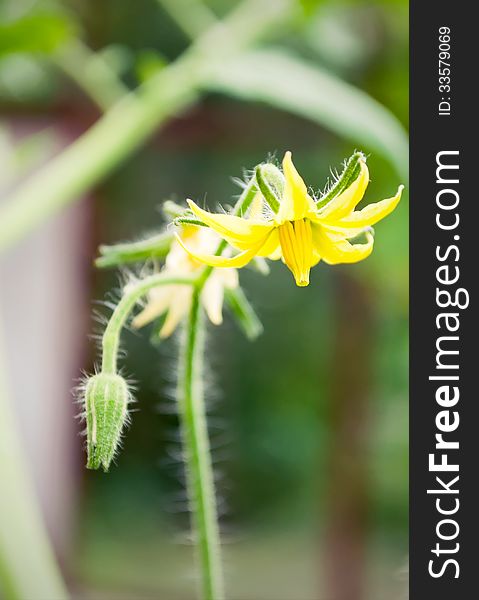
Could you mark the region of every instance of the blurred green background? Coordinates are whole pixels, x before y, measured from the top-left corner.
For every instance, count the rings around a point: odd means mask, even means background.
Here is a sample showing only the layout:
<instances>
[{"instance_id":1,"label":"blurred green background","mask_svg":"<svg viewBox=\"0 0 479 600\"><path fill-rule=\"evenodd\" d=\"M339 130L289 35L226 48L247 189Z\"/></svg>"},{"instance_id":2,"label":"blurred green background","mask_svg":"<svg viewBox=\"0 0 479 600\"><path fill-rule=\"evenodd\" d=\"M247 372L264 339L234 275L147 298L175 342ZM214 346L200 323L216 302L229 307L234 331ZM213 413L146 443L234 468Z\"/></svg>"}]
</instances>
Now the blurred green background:
<instances>
[{"instance_id":1,"label":"blurred green background","mask_svg":"<svg viewBox=\"0 0 479 600\"><path fill-rule=\"evenodd\" d=\"M408 215L407 194L394 214L376 227L376 249L368 261L355 265L315 267L308 289L295 288L290 273L281 264L273 264L269 278L244 269L240 278L264 325L265 333L254 343L247 342L227 314L223 326L209 328L208 359L210 369L211 427L224 534L229 598L235 600L394 600L405 597L407 584L408 446ZM407 175L407 157L385 126L374 125L375 111L363 115L353 93L348 109L360 128L354 133L342 116L314 121L297 111L243 91L225 94L218 87L165 125L150 141L99 184L82 203L87 223L79 250L85 310L80 319L78 369L91 370L97 356L94 344L87 345L87 335L99 326L84 316L92 303L118 288L118 273L94 271L91 262L99 244L131 239L162 227L161 201L191 197L214 208L239 192L231 180L272 153L279 159L288 148L307 184L322 190L331 174L358 147L366 152L372 180L365 201L375 201L392 195ZM84 471L80 450L75 453L75 507L69 543L58 551L69 582L82 599L131 598L191 599L195 592L177 434L177 421L169 395L174 379L175 340L152 346L147 332L125 334L125 370L138 381L137 406L116 467L108 474ZM170 8L187 10L187 3L150 0L76 0L56 2L0 2L0 106L3 125L1 149L19 180L67 141L71 141L98 118L99 110L60 65L63 55L50 52L78 36L114 68L127 86L133 87L177 57L191 43ZM388 109L407 129L408 109L408 3L404 1L305 1L294 3L292 15L266 33L261 45L294 55L298 62L361 89ZM291 91L314 105L316 90L297 73L286 70L280 76L286 97ZM208 0L207 7L220 18L239 3L226 0ZM374 126L385 140L374 144ZM344 100L329 98L333 106Z\"/></svg>"}]
</instances>

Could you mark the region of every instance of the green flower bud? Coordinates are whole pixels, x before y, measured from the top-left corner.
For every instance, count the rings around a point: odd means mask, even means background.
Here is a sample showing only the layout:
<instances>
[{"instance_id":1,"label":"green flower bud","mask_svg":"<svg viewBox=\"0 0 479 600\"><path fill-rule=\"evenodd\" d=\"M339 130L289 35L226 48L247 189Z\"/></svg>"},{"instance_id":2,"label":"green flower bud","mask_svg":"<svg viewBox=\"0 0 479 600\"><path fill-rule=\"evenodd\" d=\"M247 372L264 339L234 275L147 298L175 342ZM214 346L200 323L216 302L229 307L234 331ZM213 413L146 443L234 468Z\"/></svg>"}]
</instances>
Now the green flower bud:
<instances>
[{"instance_id":1,"label":"green flower bud","mask_svg":"<svg viewBox=\"0 0 479 600\"><path fill-rule=\"evenodd\" d=\"M85 385L84 392L87 444L87 469L98 469L102 467L106 473L121 441L122 430L129 420L128 411L128 405L131 400L131 396L127 383L124 378L117 374L99 373L89 378Z\"/></svg>"}]
</instances>

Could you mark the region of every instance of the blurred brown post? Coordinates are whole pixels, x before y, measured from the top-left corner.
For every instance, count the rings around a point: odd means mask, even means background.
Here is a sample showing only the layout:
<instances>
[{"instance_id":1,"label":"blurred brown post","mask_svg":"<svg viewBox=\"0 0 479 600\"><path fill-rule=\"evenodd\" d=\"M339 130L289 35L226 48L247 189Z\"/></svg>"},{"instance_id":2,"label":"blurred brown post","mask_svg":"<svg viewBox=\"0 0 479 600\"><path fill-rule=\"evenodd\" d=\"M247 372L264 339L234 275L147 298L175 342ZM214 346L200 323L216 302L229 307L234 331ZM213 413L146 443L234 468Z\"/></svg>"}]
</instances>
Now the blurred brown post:
<instances>
[{"instance_id":1,"label":"blurred brown post","mask_svg":"<svg viewBox=\"0 0 479 600\"><path fill-rule=\"evenodd\" d=\"M328 507L327 530L325 542L326 600L361 600L365 598L367 537L368 525L368 475L367 460L368 404L371 380L372 313L367 287L360 281L339 268L335 271L334 290L335 318L336 328L332 355L330 404L329 408L331 433L328 463Z\"/></svg>"}]
</instances>

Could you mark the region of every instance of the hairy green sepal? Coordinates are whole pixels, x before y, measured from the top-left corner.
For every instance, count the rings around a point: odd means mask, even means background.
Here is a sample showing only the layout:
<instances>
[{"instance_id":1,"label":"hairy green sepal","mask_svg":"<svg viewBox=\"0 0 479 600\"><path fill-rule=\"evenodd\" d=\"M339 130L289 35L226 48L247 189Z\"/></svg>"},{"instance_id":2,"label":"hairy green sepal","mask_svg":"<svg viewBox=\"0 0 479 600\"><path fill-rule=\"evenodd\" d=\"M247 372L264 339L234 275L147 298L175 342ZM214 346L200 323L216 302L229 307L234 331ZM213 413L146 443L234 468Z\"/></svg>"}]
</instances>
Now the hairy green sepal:
<instances>
[{"instance_id":1,"label":"hairy green sepal","mask_svg":"<svg viewBox=\"0 0 479 600\"><path fill-rule=\"evenodd\" d=\"M270 163L263 163L265 164L258 165L255 170L255 176L258 187L268 204L274 213L277 213L279 209L284 188L284 177L280 170L274 165Z\"/></svg>"},{"instance_id":2,"label":"hairy green sepal","mask_svg":"<svg viewBox=\"0 0 479 600\"><path fill-rule=\"evenodd\" d=\"M128 404L130 400L130 395L126 381L118 374L100 373L89 378L85 391L85 406L87 430L87 469L97 469L101 467L107 472L120 443L122 431L128 420Z\"/></svg>"},{"instance_id":3,"label":"hairy green sepal","mask_svg":"<svg viewBox=\"0 0 479 600\"><path fill-rule=\"evenodd\" d=\"M154 236L133 242L128 242L111 245L101 245L99 249L101 256L95 260L95 266L102 268L115 267L131 263L143 261L154 258L162 258L166 256L170 249L173 238L173 232L169 231L165 231Z\"/></svg>"},{"instance_id":4,"label":"hairy green sepal","mask_svg":"<svg viewBox=\"0 0 479 600\"><path fill-rule=\"evenodd\" d=\"M323 207L353 184L359 176L361 169L361 163L366 161L364 154L360 152L355 152L348 160L341 174L336 181L324 195L320 198L316 204L318 209Z\"/></svg>"}]
</instances>

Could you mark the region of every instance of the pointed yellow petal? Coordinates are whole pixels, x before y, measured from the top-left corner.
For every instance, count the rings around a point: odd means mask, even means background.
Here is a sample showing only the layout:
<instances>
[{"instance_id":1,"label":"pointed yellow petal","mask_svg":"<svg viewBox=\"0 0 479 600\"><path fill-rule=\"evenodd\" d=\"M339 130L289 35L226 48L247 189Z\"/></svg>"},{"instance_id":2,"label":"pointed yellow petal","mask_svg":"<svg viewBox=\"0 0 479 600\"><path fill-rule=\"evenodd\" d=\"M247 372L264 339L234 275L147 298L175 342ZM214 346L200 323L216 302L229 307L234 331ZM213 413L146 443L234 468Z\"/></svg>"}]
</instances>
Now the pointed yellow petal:
<instances>
[{"instance_id":1,"label":"pointed yellow petal","mask_svg":"<svg viewBox=\"0 0 479 600\"><path fill-rule=\"evenodd\" d=\"M359 211L355 211L344 217L338 220L334 224L335 227L343 228L359 228L368 227L373 225L385 217L393 211L399 203L404 186L400 185L395 196L367 206Z\"/></svg>"},{"instance_id":2,"label":"pointed yellow petal","mask_svg":"<svg viewBox=\"0 0 479 600\"><path fill-rule=\"evenodd\" d=\"M213 272L207 281L203 289L201 296L201 301L210 320L214 324L219 326L222 322L222 311L224 292L224 287L221 278L216 275L217 272Z\"/></svg>"},{"instance_id":3,"label":"pointed yellow petal","mask_svg":"<svg viewBox=\"0 0 479 600\"><path fill-rule=\"evenodd\" d=\"M240 268L246 265L259 251L266 241L266 239L261 240L260 243L248 250L242 252L231 258L222 256L210 255L192 252L183 242L180 237L176 233L176 237L179 243L188 254L193 258L207 265L214 267L231 267Z\"/></svg>"},{"instance_id":4,"label":"pointed yellow petal","mask_svg":"<svg viewBox=\"0 0 479 600\"><path fill-rule=\"evenodd\" d=\"M170 305L170 307L166 319L160 332L160 337L164 339L170 336L183 318L188 312L190 308L192 296L192 288L189 286L177 286L179 289L175 292L174 300Z\"/></svg>"},{"instance_id":5,"label":"pointed yellow petal","mask_svg":"<svg viewBox=\"0 0 479 600\"><path fill-rule=\"evenodd\" d=\"M163 314L168 308L172 302L175 295L176 290L184 286L169 285L167 286L162 286L151 291L148 296L148 301L145 308L135 316L131 323L133 328L141 328Z\"/></svg>"},{"instance_id":6,"label":"pointed yellow petal","mask_svg":"<svg viewBox=\"0 0 479 600\"><path fill-rule=\"evenodd\" d=\"M365 162L361 159L360 164L361 168L357 179L345 190L328 203L324 208L319 211L317 222L332 223L350 214L363 197L369 181L369 172Z\"/></svg>"},{"instance_id":7,"label":"pointed yellow petal","mask_svg":"<svg viewBox=\"0 0 479 600\"><path fill-rule=\"evenodd\" d=\"M313 225L313 241L317 252L322 259L327 263L332 265L342 263L353 263L358 262L368 257L372 251L374 242L374 238L371 232L366 232L367 243L363 244L352 244L342 236L325 231L321 226Z\"/></svg>"},{"instance_id":8,"label":"pointed yellow petal","mask_svg":"<svg viewBox=\"0 0 479 600\"><path fill-rule=\"evenodd\" d=\"M278 228L275 228L270 234L267 240L260 250L256 255L263 257L269 257L275 254L280 247L278 231ZM278 258L281 256L279 254Z\"/></svg>"},{"instance_id":9,"label":"pointed yellow petal","mask_svg":"<svg viewBox=\"0 0 479 600\"><path fill-rule=\"evenodd\" d=\"M219 278L222 283L223 287L227 289L234 289L239 286L239 281L238 272L235 268L227 269L228 268L215 272L211 277L215 276Z\"/></svg>"},{"instance_id":10,"label":"pointed yellow petal","mask_svg":"<svg viewBox=\"0 0 479 600\"><path fill-rule=\"evenodd\" d=\"M309 275L313 260L313 245L311 223L308 219L302 219L291 222L287 222L279 227L279 239L281 246L283 260L293 274L297 285L301 287L309 285Z\"/></svg>"},{"instance_id":11,"label":"pointed yellow petal","mask_svg":"<svg viewBox=\"0 0 479 600\"><path fill-rule=\"evenodd\" d=\"M255 219L246 219L232 215L222 214L213 214L203 210L190 200L186 200L194 214L215 231L233 245L241 250L245 250L257 243L271 231L273 224Z\"/></svg>"},{"instance_id":12,"label":"pointed yellow petal","mask_svg":"<svg viewBox=\"0 0 479 600\"><path fill-rule=\"evenodd\" d=\"M274 250L274 251L267 255L267 258L270 260L274 260L276 261L282 258L282 254L281 247L278 243L278 245Z\"/></svg>"},{"instance_id":13,"label":"pointed yellow petal","mask_svg":"<svg viewBox=\"0 0 479 600\"><path fill-rule=\"evenodd\" d=\"M284 193L277 216L275 220L279 224L304 218L312 212L314 213L316 209L314 201L309 195L305 183L297 171L292 161L291 151L285 153L282 165L285 178L285 182Z\"/></svg>"}]
</instances>

